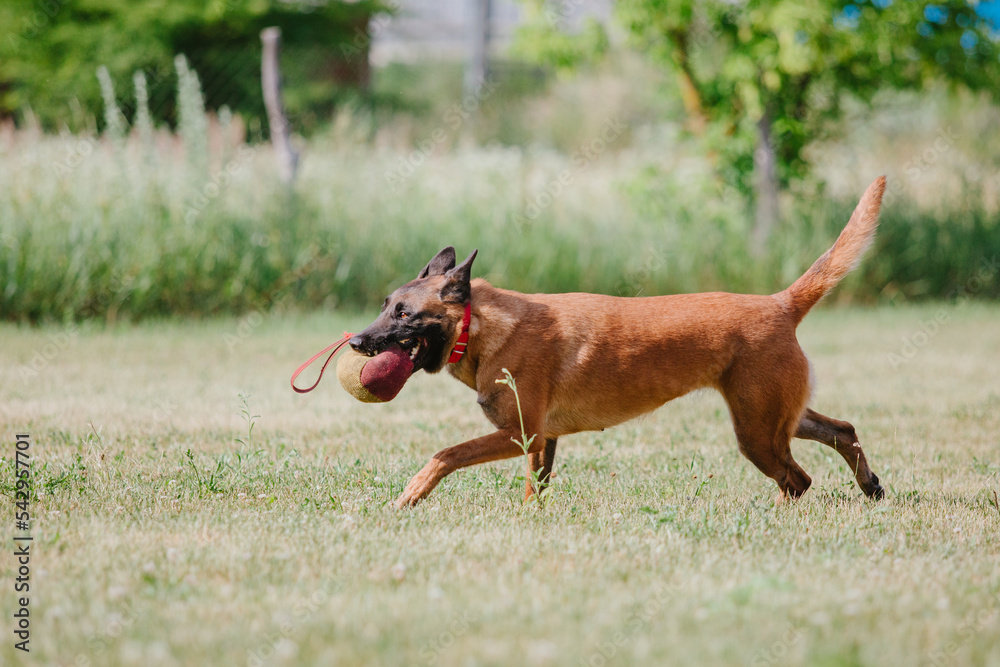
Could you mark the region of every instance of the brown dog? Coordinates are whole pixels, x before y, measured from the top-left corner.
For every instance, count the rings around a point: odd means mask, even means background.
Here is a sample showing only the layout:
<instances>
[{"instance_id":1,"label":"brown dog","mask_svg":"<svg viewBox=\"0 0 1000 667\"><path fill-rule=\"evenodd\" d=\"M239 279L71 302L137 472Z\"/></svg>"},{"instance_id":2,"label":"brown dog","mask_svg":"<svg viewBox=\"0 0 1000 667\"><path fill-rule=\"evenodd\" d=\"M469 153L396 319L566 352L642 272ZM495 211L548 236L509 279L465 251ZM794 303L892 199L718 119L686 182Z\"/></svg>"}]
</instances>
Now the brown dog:
<instances>
[{"instance_id":1,"label":"brown dog","mask_svg":"<svg viewBox=\"0 0 1000 667\"><path fill-rule=\"evenodd\" d=\"M791 437L817 440L835 449L846 460L865 495L880 499L885 492L866 460L851 424L821 415L807 407L811 389L810 366L795 337L796 327L811 308L853 268L874 238L885 181L881 177L868 188L836 243L786 290L769 296L713 293L627 298L588 294L523 294L496 288L481 279L469 280L475 251L457 267L454 248L445 248L412 280L386 298L381 314L370 327L350 340L352 348L371 355L395 343L410 351L416 369L437 372L446 366L461 333L466 304L471 303L468 350L448 371L478 393L478 402L497 431L442 450L411 480L395 503L402 508L425 498L446 475L460 468L523 454L512 438L521 434L513 392L496 382L506 367L517 380L526 432L538 435L530 449L530 465L544 483L551 474L558 436L603 429L637 417L695 389L709 387L719 390L728 404L741 452L780 487L783 496L798 497L808 489L812 480L791 456Z\"/></svg>"}]
</instances>

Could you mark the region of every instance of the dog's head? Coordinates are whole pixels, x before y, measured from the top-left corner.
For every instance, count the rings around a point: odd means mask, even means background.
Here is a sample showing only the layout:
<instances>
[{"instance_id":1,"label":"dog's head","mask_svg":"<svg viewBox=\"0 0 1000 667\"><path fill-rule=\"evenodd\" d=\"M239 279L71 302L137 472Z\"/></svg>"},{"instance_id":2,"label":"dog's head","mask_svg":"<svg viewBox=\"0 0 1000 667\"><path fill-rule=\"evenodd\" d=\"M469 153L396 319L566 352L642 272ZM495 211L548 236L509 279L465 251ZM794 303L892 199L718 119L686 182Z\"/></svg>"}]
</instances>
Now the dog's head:
<instances>
[{"instance_id":1,"label":"dog's head","mask_svg":"<svg viewBox=\"0 0 1000 667\"><path fill-rule=\"evenodd\" d=\"M398 345L409 352L414 363L413 373L421 368L432 373L440 371L446 364L454 344L460 334L465 304L471 297L471 267L478 251L474 251L457 267L454 247L449 246L442 250L425 266L416 279L400 287L385 299L381 313L375 321L362 332L353 336L349 342L353 349L367 355L378 354L393 345Z\"/></svg>"}]
</instances>

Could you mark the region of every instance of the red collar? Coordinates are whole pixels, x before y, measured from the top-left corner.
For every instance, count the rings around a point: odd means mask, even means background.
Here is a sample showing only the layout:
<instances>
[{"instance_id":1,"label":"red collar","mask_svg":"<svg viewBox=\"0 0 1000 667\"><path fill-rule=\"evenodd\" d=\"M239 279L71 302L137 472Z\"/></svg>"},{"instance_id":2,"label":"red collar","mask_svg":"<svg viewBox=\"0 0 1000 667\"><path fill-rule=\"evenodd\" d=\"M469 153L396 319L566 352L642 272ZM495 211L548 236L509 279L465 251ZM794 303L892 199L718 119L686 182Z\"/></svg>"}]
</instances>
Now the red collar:
<instances>
[{"instance_id":1,"label":"red collar","mask_svg":"<svg viewBox=\"0 0 1000 667\"><path fill-rule=\"evenodd\" d=\"M471 319L471 300L466 302L462 323L462 328L459 336L448 360L448 363L458 363L462 358L466 350L469 338L469 330Z\"/></svg>"}]
</instances>

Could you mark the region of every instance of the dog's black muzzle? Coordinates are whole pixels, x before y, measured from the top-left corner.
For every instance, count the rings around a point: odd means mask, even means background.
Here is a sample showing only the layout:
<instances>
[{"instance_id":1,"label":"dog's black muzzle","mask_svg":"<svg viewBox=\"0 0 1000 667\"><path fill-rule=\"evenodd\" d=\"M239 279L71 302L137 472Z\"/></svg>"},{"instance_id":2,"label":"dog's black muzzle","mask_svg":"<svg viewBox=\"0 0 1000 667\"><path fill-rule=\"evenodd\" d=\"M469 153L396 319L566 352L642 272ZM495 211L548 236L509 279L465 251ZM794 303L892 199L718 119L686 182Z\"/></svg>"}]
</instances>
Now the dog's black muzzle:
<instances>
[{"instance_id":1,"label":"dog's black muzzle","mask_svg":"<svg viewBox=\"0 0 1000 667\"><path fill-rule=\"evenodd\" d=\"M390 336L383 334L374 333L367 329L366 330L351 337L348 342L352 349L362 354L369 356L373 356L385 350L390 343Z\"/></svg>"},{"instance_id":2,"label":"dog's black muzzle","mask_svg":"<svg viewBox=\"0 0 1000 667\"><path fill-rule=\"evenodd\" d=\"M418 334L410 327L391 323L388 327L377 321L363 331L351 337L348 342L355 351L370 356L377 355L393 345L399 344L408 347L407 343L415 338Z\"/></svg>"}]
</instances>

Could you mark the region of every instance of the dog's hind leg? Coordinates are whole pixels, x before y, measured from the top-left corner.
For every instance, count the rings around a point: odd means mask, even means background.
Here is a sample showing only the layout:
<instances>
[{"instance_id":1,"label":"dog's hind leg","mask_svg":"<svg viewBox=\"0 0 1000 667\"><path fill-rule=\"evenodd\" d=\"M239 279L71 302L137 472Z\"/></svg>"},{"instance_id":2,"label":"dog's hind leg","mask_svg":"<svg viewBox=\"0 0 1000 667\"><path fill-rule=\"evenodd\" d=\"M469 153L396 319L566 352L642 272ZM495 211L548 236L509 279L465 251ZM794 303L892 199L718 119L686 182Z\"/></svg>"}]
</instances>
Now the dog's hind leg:
<instances>
[{"instance_id":1,"label":"dog's hind leg","mask_svg":"<svg viewBox=\"0 0 1000 667\"><path fill-rule=\"evenodd\" d=\"M741 453L765 474L777 483L783 495L787 497L796 498L804 494L811 484L811 479L792 457L790 449L791 431L794 426L794 418L755 414L731 407L734 426Z\"/></svg>"},{"instance_id":2,"label":"dog's hind leg","mask_svg":"<svg viewBox=\"0 0 1000 667\"><path fill-rule=\"evenodd\" d=\"M779 359L755 359L754 363L738 364L728 370L720 380L720 388L728 404L741 453L765 474L777 483L784 497L798 498L811 486L811 479L792 457L790 443L809 394L808 364L802 352L786 354ZM772 368L779 372L770 378L760 371L764 368Z\"/></svg>"},{"instance_id":3,"label":"dog's hind leg","mask_svg":"<svg viewBox=\"0 0 1000 667\"><path fill-rule=\"evenodd\" d=\"M877 477L870 468L860 444L854 428L850 423L825 416L808 408L803 415L794 437L821 442L836 450L843 458L854 473L859 486L868 497L879 499L884 498L884 490Z\"/></svg>"},{"instance_id":4,"label":"dog's hind leg","mask_svg":"<svg viewBox=\"0 0 1000 667\"><path fill-rule=\"evenodd\" d=\"M537 472L538 488L539 493L547 487L553 468L557 442L557 438L546 438L543 451L529 454L528 476L530 477L526 480L525 501L529 500L534 494L536 490L532 482L532 475Z\"/></svg>"}]
</instances>

